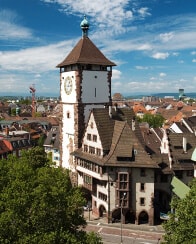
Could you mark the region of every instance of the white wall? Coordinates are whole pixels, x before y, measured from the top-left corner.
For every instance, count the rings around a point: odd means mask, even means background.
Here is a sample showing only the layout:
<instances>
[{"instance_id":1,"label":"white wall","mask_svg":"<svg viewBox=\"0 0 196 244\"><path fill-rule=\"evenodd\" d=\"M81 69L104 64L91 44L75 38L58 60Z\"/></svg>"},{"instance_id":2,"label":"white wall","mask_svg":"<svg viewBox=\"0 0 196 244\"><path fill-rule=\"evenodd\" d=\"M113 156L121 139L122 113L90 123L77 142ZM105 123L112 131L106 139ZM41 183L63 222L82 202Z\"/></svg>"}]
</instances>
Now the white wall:
<instances>
[{"instance_id":1,"label":"white wall","mask_svg":"<svg viewBox=\"0 0 196 244\"><path fill-rule=\"evenodd\" d=\"M107 80L108 80L108 71L83 71L82 90L82 102L87 103L92 103L92 102L96 103L103 102L108 102L109 100L108 95L109 97L109 88ZM95 93L95 88L96 90L96 96Z\"/></svg>"}]
</instances>

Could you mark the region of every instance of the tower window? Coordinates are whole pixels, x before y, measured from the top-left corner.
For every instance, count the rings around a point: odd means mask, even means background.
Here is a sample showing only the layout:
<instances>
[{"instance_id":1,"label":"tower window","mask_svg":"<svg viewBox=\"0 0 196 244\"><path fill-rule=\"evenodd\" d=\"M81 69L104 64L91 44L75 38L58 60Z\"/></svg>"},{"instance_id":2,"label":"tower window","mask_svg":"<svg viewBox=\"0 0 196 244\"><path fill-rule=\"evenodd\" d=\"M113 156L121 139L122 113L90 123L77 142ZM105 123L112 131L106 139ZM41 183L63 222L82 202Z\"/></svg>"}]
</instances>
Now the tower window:
<instances>
[{"instance_id":1,"label":"tower window","mask_svg":"<svg viewBox=\"0 0 196 244\"><path fill-rule=\"evenodd\" d=\"M96 87L95 89L95 98L96 96Z\"/></svg>"},{"instance_id":2,"label":"tower window","mask_svg":"<svg viewBox=\"0 0 196 244\"><path fill-rule=\"evenodd\" d=\"M140 205L143 206L145 205L145 198L140 198Z\"/></svg>"},{"instance_id":3,"label":"tower window","mask_svg":"<svg viewBox=\"0 0 196 244\"><path fill-rule=\"evenodd\" d=\"M87 70L91 70L92 69L92 65L90 64L89 64L86 66Z\"/></svg>"},{"instance_id":4,"label":"tower window","mask_svg":"<svg viewBox=\"0 0 196 244\"><path fill-rule=\"evenodd\" d=\"M141 177L145 177L146 176L146 172L145 169L141 169L140 171L140 175Z\"/></svg>"},{"instance_id":5,"label":"tower window","mask_svg":"<svg viewBox=\"0 0 196 244\"><path fill-rule=\"evenodd\" d=\"M141 183L140 186L140 191L144 191L145 189L145 183Z\"/></svg>"},{"instance_id":6,"label":"tower window","mask_svg":"<svg viewBox=\"0 0 196 244\"><path fill-rule=\"evenodd\" d=\"M67 112L67 118L70 118L70 112Z\"/></svg>"}]
</instances>

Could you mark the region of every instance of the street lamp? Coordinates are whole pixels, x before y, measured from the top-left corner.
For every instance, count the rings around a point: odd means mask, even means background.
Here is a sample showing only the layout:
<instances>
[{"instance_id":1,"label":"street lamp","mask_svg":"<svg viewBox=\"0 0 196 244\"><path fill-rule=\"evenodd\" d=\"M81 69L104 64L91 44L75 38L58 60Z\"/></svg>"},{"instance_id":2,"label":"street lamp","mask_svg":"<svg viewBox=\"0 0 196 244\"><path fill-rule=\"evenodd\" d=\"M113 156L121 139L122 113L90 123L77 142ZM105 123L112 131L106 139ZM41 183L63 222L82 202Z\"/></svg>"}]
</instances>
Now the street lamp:
<instances>
[{"instance_id":1,"label":"street lamp","mask_svg":"<svg viewBox=\"0 0 196 244\"><path fill-rule=\"evenodd\" d=\"M126 195L126 193L124 193L122 199L120 207L121 205L121 244L123 244L123 238L122 233L122 229L123 215L123 211L124 199Z\"/></svg>"}]
</instances>

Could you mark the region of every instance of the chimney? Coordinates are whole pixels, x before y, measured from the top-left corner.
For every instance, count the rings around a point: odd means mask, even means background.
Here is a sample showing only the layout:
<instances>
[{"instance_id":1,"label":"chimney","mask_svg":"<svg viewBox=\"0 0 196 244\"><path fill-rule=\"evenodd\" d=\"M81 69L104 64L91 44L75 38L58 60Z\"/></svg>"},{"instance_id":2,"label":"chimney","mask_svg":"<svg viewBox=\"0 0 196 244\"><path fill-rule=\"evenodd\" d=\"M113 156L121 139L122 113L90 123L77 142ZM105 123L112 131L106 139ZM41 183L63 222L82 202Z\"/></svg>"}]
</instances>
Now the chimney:
<instances>
[{"instance_id":1,"label":"chimney","mask_svg":"<svg viewBox=\"0 0 196 244\"><path fill-rule=\"evenodd\" d=\"M6 136L9 136L9 129L8 125L5 129L5 132Z\"/></svg>"},{"instance_id":2,"label":"chimney","mask_svg":"<svg viewBox=\"0 0 196 244\"><path fill-rule=\"evenodd\" d=\"M117 111L118 105L116 102L114 106L115 111Z\"/></svg>"},{"instance_id":3,"label":"chimney","mask_svg":"<svg viewBox=\"0 0 196 244\"><path fill-rule=\"evenodd\" d=\"M185 137L183 137L183 152L186 153L187 153L187 138Z\"/></svg>"},{"instance_id":4,"label":"chimney","mask_svg":"<svg viewBox=\"0 0 196 244\"><path fill-rule=\"evenodd\" d=\"M132 131L135 131L135 117L133 117L132 122Z\"/></svg>"},{"instance_id":5,"label":"chimney","mask_svg":"<svg viewBox=\"0 0 196 244\"><path fill-rule=\"evenodd\" d=\"M109 117L112 118L112 106L110 104L109 109Z\"/></svg>"}]
</instances>

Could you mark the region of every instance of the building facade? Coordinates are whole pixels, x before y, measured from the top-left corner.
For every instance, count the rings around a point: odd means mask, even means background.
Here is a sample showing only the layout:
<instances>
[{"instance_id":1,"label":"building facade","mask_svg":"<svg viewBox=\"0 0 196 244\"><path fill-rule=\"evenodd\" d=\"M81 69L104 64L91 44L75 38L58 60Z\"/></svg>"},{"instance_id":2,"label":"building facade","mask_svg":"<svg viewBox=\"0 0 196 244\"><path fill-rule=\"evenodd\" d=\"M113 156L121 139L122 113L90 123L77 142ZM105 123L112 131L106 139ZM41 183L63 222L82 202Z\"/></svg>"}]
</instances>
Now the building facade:
<instances>
[{"instance_id":1,"label":"building facade","mask_svg":"<svg viewBox=\"0 0 196 244\"><path fill-rule=\"evenodd\" d=\"M182 171L187 184L192 178L194 169L193 163L187 158L183 161L175 155L176 160L174 160L175 145L172 154L170 151L169 138L172 142L172 136L164 132L153 131L157 138L151 141L158 141L160 145L156 145L156 150L150 147L150 140L148 140L152 133L148 127L147 137L144 136L135 117L135 113L132 109L124 107L112 106L111 93L111 86L112 68L115 64L106 58L88 37L89 24L85 17L81 24L83 36L66 58L57 66L60 70L60 85L62 112L62 122L60 126L60 165L71 170L75 176L74 181L83 188L91 205L93 213L99 217L106 217L109 222L120 220L122 215L123 222L139 224L145 223L154 224L160 219L160 212L168 212L172 191L170 184L173 174L180 175ZM193 144L191 149L187 155L192 154Z\"/></svg>"}]
</instances>

